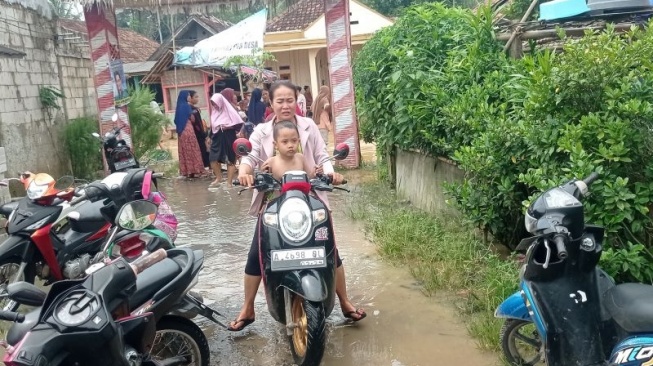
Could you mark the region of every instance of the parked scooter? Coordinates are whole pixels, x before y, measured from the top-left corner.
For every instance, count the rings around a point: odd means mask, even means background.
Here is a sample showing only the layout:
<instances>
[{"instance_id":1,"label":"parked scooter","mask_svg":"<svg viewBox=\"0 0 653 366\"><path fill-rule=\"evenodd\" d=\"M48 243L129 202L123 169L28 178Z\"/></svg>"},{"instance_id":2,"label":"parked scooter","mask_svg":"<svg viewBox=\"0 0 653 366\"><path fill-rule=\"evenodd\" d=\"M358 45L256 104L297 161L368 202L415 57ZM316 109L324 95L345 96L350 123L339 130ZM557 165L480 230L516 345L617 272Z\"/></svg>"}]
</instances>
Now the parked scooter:
<instances>
[{"instance_id":1,"label":"parked scooter","mask_svg":"<svg viewBox=\"0 0 653 366\"><path fill-rule=\"evenodd\" d=\"M280 196L269 201L259 219L260 235L259 239L261 267L269 312L275 320L285 325L295 363L301 366L319 365L325 349L326 337L326 319L333 310L335 299L336 246L329 208L311 191L331 191L335 189L348 190L332 186L331 177L323 176L310 180L304 171L292 171L285 174L280 183L271 174L262 172L256 174L253 188L262 193L280 191ZM238 155L245 156L251 152L251 144L245 139L239 139L233 144ZM340 160L347 158L349 148L345 143L336 147L333 159Z\"/></svg>"},{"instance_id":2,"label":"parked scooter","mask_svg":"<svg viewBox=\"0 0 653 366\"><path fill-rule=\"evenodd\" d=\"M105 134L103 139L98 133L91 134L102 142L103 150L107 164L111 173L122 172L130 169L139 168L140 166L132 152L126 141L119 137L122 127L116 127ZM118 121L118 115L116 113L111 117L114 123Z\"/></svg>"},{"instance_id":3,"label":"parked scooter","mask_svg":"<svg viewBox=\"0 0 653 366\"><path fill-rule=\"evenodd\" d=\"M525 217L526 230L537 236L522 241L517 250L527 249L526 262L520 273L521 291L507 299L496 311L496 317L507 318L502 340L506 354L514 364L534 364L544 359L549 366L568 365L653 365L653 312L650 305L653 300L653 286L633 283L616 285L606 274L597 267L601 255L604 228L584 224L584 210L580 199L588 194L588 186L599 176L594 173L584 180L573 180L560 187L553 188L545 192L530 205ZM535 357L527 359L515 354L517 339L540 350ZM535 325L536 333L529 336L517 331L530 323Z\"/></svg>"},{"instance_id":4,"label":"parked scooter","mask_svg":"<svg viewBox=\"0 0 653 366\"><path fill-rule=\"evenodd\" d=\"M27 193L27 197L19 201L19 206L11 213L7 228L9 236L0 247L0 295L6 295L7 285L19 281L34 282L36 276L46 281L46 285L65 279L79 278L89 266L99 260L103 243L116 216L119 207L130 201L142 198L143 187L152 179L152 172L140 169L124 173L114 173L101 181L88 184L79 198L72 198L75 193L72 189L58 190L51 177L45 180L49 185L41 184L41 174L36 175L30 184ZM110 255L122 255L132 260L140 256L145 250L152 251L159 248L173 248L172 240L165 234L149 228L150 232L136 233L120 233L112 243ZM0 296L0 304L4 310L14 310L20 305L4 296Z\"/></svg>"},{"instance_id":5,"label":"parked scooter","mask_svg":"<svg viewBox=\"0 0 653 366\"><path fill-rule=\"evenodd\" d=\"M166 251L160 249L131 263L121 257L112 261L98 263L88 270L90 276L85 279L57 282L46 296L37 288L26 283L12 284L9 295L20 302L43 306L25 315L4 311L0 312L0 319L16 322L7 333L7 349L3 360L7 366L48 365L96 365L100 366L167 365L185 365L208 366L210 357L207 339L199 327L178 312L185 309L195 314L200 314L223 326L217 319L221 315L195 300L188 292L195 284L203 264L203 253L185 248ZM123 230L142 230L154 223L157 206L150 202L141 200L130 202L123 206L116 218L116 225Z\"/></svg>"}]
</instances>

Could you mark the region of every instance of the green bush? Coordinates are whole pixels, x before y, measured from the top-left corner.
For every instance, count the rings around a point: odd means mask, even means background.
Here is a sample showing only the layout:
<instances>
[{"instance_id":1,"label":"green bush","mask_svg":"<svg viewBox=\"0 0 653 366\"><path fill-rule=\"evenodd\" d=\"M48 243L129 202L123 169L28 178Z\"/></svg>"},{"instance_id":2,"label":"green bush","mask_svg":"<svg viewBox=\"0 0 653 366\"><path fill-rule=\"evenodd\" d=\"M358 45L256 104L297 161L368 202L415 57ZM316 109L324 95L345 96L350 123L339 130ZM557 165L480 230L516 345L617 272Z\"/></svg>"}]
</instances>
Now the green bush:
<instances>
[{"instance_id":1,"label":"green bush","mask_svg":"<svg viewBox=\"0 0 653 366\"><path fill-rule=\"evenodd\" d=\"M130 94L131 100L128 106L128 113L130 125L132 133L132 141L134 154L139 158L158 145L162 131L162 127L168 123L167 117L163 114L158 113L150 107L150 103L155 97L155 93L148 88L142 87L139 89L134 89L130 90Z\"/></svg>"},{"instance_id":2,"label":"green bush","mask_svg":"<svg viewBox=\"0 0 653 366\"><path fill-rule=\"evenodd\" d=\"M448 186L455 203L470 220L512 248L525 234L523 227L523 209L537 193L575 177L583 177L596 170L602 178L592 186L592 195L586 202L586 221L605 226L607 231L608 260L618 261L635 253L643 257L647 266L604 263L616 277L624 280L648 278L652 262L653 224L649 211L653 196L653 142L650 128L653 111L653 29L649 27L618 36L611 27L601 33L587 33L583 39L566 41L563 53L536 51L520 60L507 59L492 38L492 28L486 12L475 15L468 11L448 8L436 4L412 8L393 26L379 33L361 50L355 64L357 107L361 115L363 137L384 146L396 145L403 149L414 148L454 159L466 173L465 182Z\"/></svg>"},{"instance_id":3,"label":"green bush","mask_svg":"<svg viewBox=\"0 0 653 366\"><path fill-rule=\"evenodd\" d=\"M91 117L84 117L82 118L74 119L63 129L65 147L71 161L72 169L74 175L79 178L90 179L94 179L97 171L102 170L102 166L101 143L91 134L98 131L98 124L97 120Z\"/></svg>"}]
</instances>

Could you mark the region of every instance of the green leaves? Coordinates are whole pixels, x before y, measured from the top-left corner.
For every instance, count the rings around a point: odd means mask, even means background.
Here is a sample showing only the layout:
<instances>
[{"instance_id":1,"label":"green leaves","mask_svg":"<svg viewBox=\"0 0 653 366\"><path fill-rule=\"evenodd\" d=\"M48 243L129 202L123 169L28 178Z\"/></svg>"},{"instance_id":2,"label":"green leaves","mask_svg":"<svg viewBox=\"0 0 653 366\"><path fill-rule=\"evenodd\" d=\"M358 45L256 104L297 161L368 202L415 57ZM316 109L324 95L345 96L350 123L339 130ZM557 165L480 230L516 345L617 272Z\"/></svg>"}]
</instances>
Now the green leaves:
<instances>
[{"instance_id":1,"label":"green leaves","mask_svg":"<svg viewBox=\"0 0 653 366\"><path fill-rule=\"evenodd\" d=\"M493 38L490 12L481 10L478 15L466 10L447 8L439 3L409 8L395 25L380 32L360 50L354 66L357 108L360 113L362 138L382 146L420 149L431 154L451 157L467 174L464 183L447 187L453 203L478 227L490 230L495 238L512 247L524 236L523 208L541 191L569 180L598 172L601 178L592 186L592 195L585 202L587 221L605 226L608 233L606 245L617 249L608 255L609 260L627 260L627 265L609 265L619 278L651 279L653 235L653 220L650 214L653 198L653 45L653 27L617 35L611 26L603 32L588 32L582 39L566 40L563 53L535 50L520 60L508 59ZM633 253L647 254L638 260Z\"/></svg>"}]
</instances>

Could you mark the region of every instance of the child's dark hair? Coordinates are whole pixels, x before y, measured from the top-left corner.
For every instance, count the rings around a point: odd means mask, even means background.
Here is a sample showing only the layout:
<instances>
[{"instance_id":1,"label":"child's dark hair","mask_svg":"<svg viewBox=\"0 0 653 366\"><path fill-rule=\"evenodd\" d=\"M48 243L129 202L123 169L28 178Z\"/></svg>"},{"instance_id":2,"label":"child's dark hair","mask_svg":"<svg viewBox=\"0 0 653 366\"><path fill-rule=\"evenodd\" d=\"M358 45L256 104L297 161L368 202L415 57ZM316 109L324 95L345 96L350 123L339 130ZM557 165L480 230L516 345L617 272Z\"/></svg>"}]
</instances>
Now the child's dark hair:
<instances>
[{"instance_id":1,"label":"child's dark hair","mask_svg":"<svg viewBox=\"0 0 653 366\"><path fill-rule=\"evenodd\" d=\"M295 130L298 134L299 136L299 132L297 126L294 122L286 120L287 121L280 121L275 124L273 128L273 139L276 140L278 136L279 131L285 128L291 129Z\"/></svg>"}]
</instances>

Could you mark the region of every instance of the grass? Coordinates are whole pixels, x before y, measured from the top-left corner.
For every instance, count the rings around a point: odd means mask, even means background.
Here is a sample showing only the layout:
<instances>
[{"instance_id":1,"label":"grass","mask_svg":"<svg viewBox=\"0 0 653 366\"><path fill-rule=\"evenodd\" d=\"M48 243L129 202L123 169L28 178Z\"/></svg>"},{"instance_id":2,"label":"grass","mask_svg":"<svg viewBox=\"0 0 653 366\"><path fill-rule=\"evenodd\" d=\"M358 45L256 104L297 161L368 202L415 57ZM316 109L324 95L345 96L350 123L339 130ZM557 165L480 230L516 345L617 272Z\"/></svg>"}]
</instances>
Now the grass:
<instances>
[{"instance_id":1,"label":"grass","mask_svg":"<svg viewBox=\"0 0 653 366\"><path fill-rule=\"evenodd\" d=\"M429 296L441 290L454 295L454 303L465 320L469 332L476 340L481 349L500 351L499 338L499 331L503 321L494 318L493 313L496 308L503 300L517 289L518 279L518 265L513 259L503 260L492 248L485 245L476 236L473 229L457 218L441 217L422 212L399 201L389 185L376 180L357 187L357 194L351 196L350 215L353 219L365 221L367 233L377 245L381 255L397 265L405 265L411 270L412 274L422 285L425 294Z\"/></svg>"}]
</instances>

